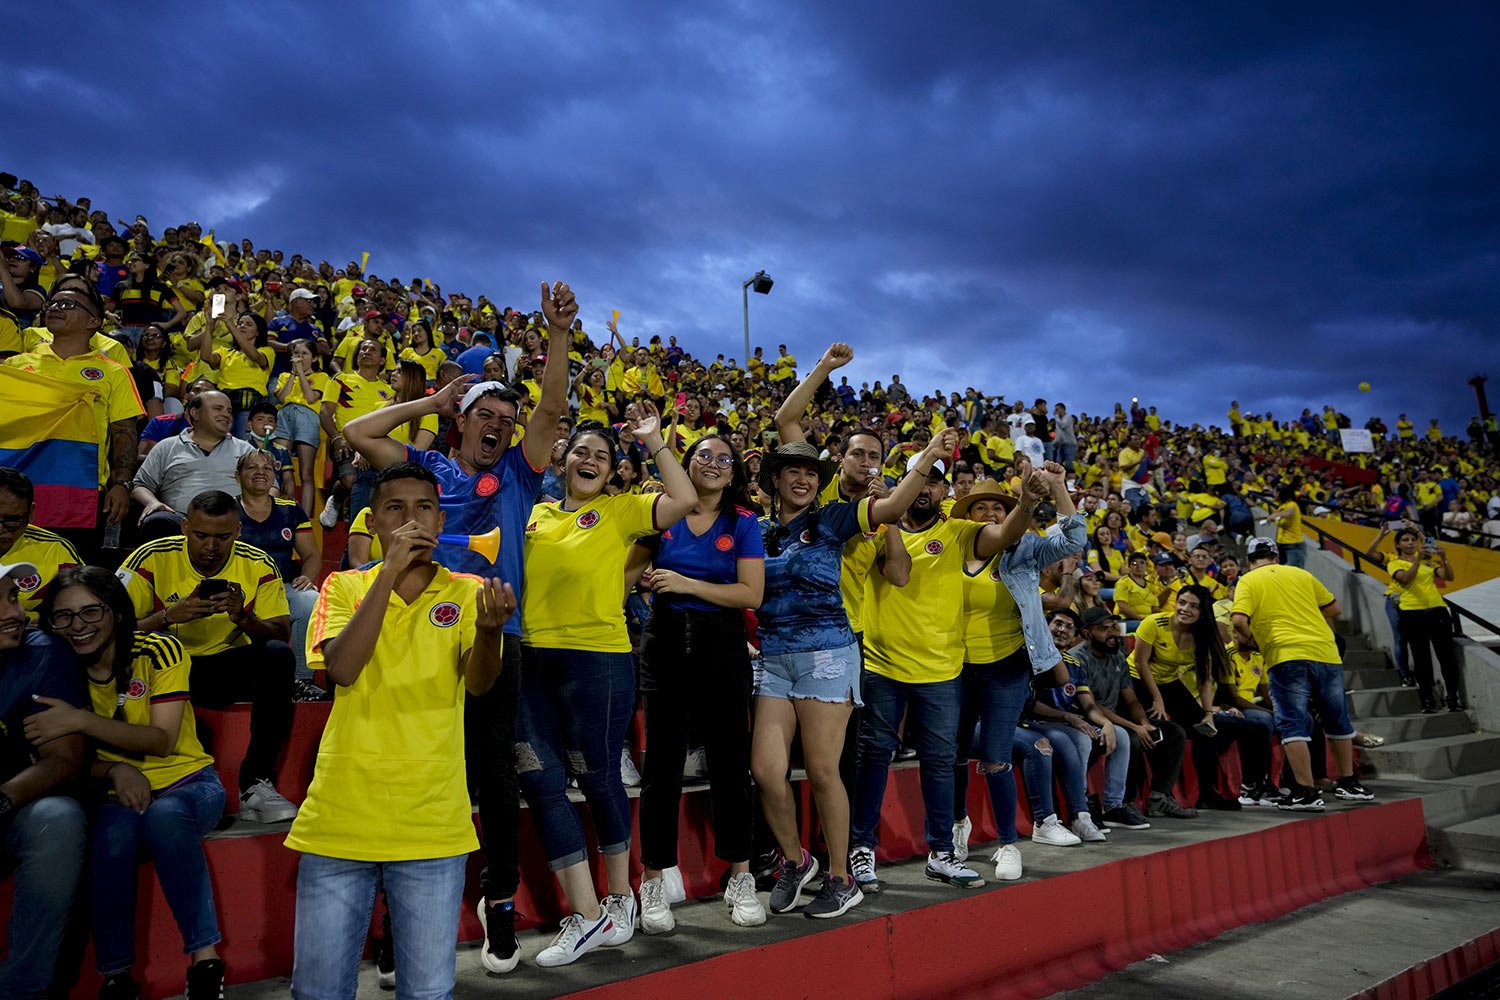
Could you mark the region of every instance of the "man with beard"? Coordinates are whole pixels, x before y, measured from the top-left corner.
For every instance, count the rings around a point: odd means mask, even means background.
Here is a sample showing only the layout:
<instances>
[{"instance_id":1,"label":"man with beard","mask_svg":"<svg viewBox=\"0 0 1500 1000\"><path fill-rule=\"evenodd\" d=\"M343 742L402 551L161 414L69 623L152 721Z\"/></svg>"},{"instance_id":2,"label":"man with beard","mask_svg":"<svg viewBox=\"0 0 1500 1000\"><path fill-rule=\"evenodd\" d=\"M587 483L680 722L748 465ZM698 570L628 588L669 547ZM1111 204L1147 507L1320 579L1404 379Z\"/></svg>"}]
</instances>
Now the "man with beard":
<instances>
[{"instance_id":1,"label":"man with beard","mask_svg":"<svg viewBox=\"0 0 1500 1000\"><path fill-rule=\"evenodd\" d=\"M1147 814L1151 816L1183 819L1196 817L1196 811L1178 804L1172 794L1186 748L1186 736L1181 727L1166 719L1150 721L1131 684L1129 662L1117 624L1121 619L1101 608L1090 608L1082 614L1083 641L1067 652L1084 667L1094 701L1108 719L1130 733L1131 773L1124 805L1106 809L1102 817L1107 824L1137 830L1147 825L1133 803L1139 780L1142 756L1150 759L1152 778Z\"/></svg>"},{"instance_id":2,"label":"man with beard","mask_svg":"<svg viewBox=\"0 0 1500 1000\"><path fill-rule=\"evenodd\" d=\"M541 396L528 421L534 432L512 448L523 396L518 387L494 381L475 384L472 374L454 380L433 395L379 409L347 424L345 439L378 470L409 460L429 468L438 478L447 533L483 534L498 525L501 533L500 552L495 564L465 547L438 545L433 560L456 572L497 578L511 587L519 607L522 591L524 532L541 479L550 462L554 428L567 410L569 379L566 343L578 306L566 283L542 284L541 301L552 345L541 381ZM478 796L486 868L480 876L484 896L477 910L487 938L480 957L485 969L496 974L513 971L519 963L513 899L519 884L518 851L519 795L514 760L515 724L521 664L521 615L519 611L506 621L502 672L487 694L467 698L465 708L466 758ZM456 459L433 451L417 451L390 438L391 433L403 424L431 413L450 414L457 403L461 440Z\"/></svg>"}]
</instances>

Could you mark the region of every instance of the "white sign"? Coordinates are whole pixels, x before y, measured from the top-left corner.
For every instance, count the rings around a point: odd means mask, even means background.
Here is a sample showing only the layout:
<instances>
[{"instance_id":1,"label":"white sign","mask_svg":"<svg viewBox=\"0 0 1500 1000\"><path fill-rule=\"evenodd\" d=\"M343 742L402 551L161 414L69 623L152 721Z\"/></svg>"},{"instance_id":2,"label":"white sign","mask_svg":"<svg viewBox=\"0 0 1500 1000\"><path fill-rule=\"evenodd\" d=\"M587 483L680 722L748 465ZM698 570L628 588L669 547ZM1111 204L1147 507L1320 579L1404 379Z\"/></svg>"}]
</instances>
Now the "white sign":
<instances>
[{"instance_id":1,"label":"white sign","mask_svg":"<svg viewBox=\"0 0 1500 1000\"><path fill-rule=\"evenodd\" d=\"M1373 453L1374 449L1372 436L1370 431L1366 429L1340 429L1342 448L1347 453Z\"/></svg>"}]
</instances>

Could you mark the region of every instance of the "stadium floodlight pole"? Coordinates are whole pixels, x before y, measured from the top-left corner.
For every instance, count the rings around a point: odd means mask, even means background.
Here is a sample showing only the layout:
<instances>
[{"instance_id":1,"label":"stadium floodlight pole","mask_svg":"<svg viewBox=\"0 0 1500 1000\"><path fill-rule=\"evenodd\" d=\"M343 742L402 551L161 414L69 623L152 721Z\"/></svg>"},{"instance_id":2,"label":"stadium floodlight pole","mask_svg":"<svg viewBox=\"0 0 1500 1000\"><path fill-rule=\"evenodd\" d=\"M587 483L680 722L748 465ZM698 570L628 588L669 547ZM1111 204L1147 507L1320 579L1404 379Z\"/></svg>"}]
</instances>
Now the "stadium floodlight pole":
<instances>
[{"instance_id":1,"label":"stadium floodlight pole","mask_svg":"<svg viewBox=\"0 0 1500 1000\"><path fill-rule=\"evenodd\" d=\"M748 299L749 291L753 288L758 294L769 294L774 282L772 278L766 274L763 269L742 283L742 300L743 298L745 365L751 356Z\"/></svg>"}]
</instances>

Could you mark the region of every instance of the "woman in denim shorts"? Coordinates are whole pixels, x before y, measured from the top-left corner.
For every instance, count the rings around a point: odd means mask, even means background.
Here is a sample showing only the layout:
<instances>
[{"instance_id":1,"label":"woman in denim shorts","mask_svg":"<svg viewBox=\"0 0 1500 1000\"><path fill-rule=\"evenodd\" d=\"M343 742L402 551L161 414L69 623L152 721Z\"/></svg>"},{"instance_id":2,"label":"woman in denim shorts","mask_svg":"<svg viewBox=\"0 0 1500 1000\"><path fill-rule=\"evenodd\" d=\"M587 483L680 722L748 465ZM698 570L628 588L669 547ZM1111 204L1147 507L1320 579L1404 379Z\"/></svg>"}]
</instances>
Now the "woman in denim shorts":
<instances>
[{"instance_id":1,"label":"woman in denim shorts","mask_svg":"<svg viewBox=\"0 0 1500 1000\"><path fill-rule=\"evenodd\" d=\"M280 374L275 382L275 392L278 405L277 426L279 433L276 444L290 453L295 446L297 488L296 499L310 517L313 512L317 484L314 472L314 464L321 437L318 412L328 381L320 359L306 340L296 340L290 349L291 371Z\"/></svg>"}]
</instances>

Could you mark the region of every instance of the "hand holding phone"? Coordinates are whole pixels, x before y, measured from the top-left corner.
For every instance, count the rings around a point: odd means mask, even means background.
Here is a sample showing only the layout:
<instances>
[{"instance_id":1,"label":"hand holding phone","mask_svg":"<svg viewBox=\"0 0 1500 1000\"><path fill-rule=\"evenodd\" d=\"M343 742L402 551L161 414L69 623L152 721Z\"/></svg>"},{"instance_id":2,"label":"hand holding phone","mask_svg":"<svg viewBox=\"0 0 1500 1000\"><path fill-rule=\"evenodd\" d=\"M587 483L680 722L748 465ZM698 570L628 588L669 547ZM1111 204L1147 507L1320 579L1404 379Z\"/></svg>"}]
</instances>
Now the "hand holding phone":
<instances>
[{"instance_id":1,"label":"hand holding phone","mask_svg":"<svg viewBox=\"0 0 1500 1000\"><path fill-rule=\"evenodd\" d=\"M220 317L224 314L226 306L226 296L222 293L216 293L212 296L211 305L210 318L216 319Z\"/></svg>"}]
</instances>

